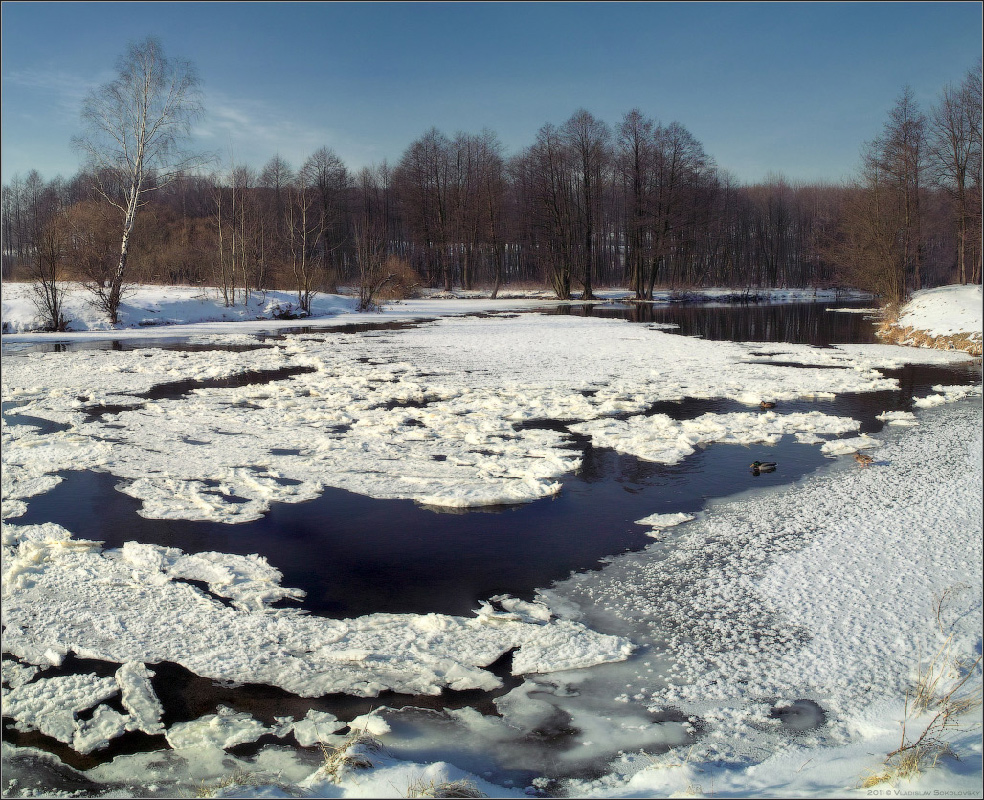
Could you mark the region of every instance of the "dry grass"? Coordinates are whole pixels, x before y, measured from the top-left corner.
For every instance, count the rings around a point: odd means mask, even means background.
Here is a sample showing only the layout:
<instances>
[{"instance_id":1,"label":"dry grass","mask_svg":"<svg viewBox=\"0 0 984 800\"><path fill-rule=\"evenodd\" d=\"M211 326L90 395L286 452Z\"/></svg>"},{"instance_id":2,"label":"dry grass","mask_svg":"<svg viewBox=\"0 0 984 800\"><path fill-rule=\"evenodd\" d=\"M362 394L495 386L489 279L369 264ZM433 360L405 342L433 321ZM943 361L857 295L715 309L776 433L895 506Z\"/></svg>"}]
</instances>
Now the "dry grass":
<instances>
[{"instance_id":1,"label":"dry grass","mask_svg":"<svg viewBox=\"0 0 984 800\"><path fill-rule=\"evenodd\" d=\"M363 731L354 731L336 747L319 743L324 759L324 763L318 771L331 781L337 783L345 769L370 769L373 765L369 755L378 752L383 748L380 742Z\"/></svg>"},{"instance_id":2,"label":"dry grass","mask_svg":"<svg viewBox=\"0 0 984 800\"><path fill-rule=\"evenodd\" d=\"M951 635L946 637L939 649L925 665L920 664L915 684L907 693L900 745L887 756L881 768L863 777L859 786L866 789L885 783L893 784L901 780L909 780L934 767L945 757L956 757L949 740L952 734L973 729L974 723L964 723L964 716L982 707L982 689L980 672L981 656L967 658L953 652L953 641ZM944 631L943 614L946 601L964 586L950 587L933 599L937 625ZM909 729L915 724L919 734L910 737Z\"/></svg>"},{"instance_id":3,"label":"dry grass","mask_svg":"<svg viewBox=\"0 0 984 800\"><path fill-rule=\"evenodd\" d=\"M972 588L966 584L957 584L947 588L939 594L934 594L934 601L933 605L936 621L941 633L945 633L946 626L943 619L945 606L949 600L957 594Z\"/></svg>"},{"instance_id":4,"label":"dry grass","mask_svg":"<svg viewBox=\"0 0 984 800\"><path fill-rule=\"evenodd\" d=\"M438 782L434 780L426 782L421 777L408 784L406 798L484 798L488 796L482 792L471 782L467 780L459 780L447 782Z\"/></svg>"},{"instance_id":5,"label":"dry grass","mask_svg":"<svg viewBox=\"0 0 984 800\"><path fill-rule=\"evenodd\" d=\"M423 279L410 265L406 260L391 255L386 260L383 266L383 273L388 276L386 282L381 286L376 294L376 299L380 302L408 299L418 297L420 289L424 284Z\"/></svg>"},{"instance_id":6,"label":"dry grass","mask_svg":"<svg viewBox=\"0 0 984 800\"><path fill-rule=\"evenodd\" d=\"M337 782L344 768L361 769L368 769L372 767L372 762L367 753L378 752L381 748L380 743L372 737L363 733L356 732L348 736L339 746L335 747L321 743L319 744L324 758L324 763L319 771L332 781Z\"/></svg>"},{"instance_id":7,"label":"dry grass","mask_svg":"<svg viewBox=\"0 0 984 800\"><path fill-rule=\"evenodd\" d=\"M879 338L889 343L943 350L961 350L975 356L982 356L982 338L980 333L964 333L947 336L933 336L926 332L910 327L900 327L890 318L881 323L877 332Z\"/></svg>"}]
</instances>

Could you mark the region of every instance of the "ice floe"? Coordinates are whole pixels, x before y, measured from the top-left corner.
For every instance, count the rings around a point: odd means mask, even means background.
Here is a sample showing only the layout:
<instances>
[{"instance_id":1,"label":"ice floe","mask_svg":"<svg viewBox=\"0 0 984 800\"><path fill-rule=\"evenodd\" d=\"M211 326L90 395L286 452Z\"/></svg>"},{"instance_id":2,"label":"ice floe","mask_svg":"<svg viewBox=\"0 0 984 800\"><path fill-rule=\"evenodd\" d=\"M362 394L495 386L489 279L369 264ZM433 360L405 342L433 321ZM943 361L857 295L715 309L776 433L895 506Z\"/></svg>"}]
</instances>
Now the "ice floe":
<instances>
[{"instance_id":1,"label":"ice floe","mask_svg":"<svg viewBox=\"0 0 984 800\"><path fill-rule=\"evenodd\" d=\"M966 386L947 386L937 385L932 387L934 393L924 398L915 398L912 404L918 408L929 408L960 400L968 397L981 396L981 384Z\"/></svg>"},{"instance_id":2,"label":"ice floe","mask_svg":"<svg viewBox=\"0 0 984 800\"><path fill-rule=\"evenodd\" d=\"M225 706L219 706L217 713L204 716L192 721L174 724L166 733L167 742L175 749L210 747L226 749L254 741L267 732L268 728L245 712L237 712Z\"/></svg>"},{"instance_id":3,"label":"ice floe","mask_svg":"<svg viewBox=\"0 0 984 800\"><path fill-rule=\"evenodd\" d=\"M294 610L269 608L269 603L292 592L277 588L274 578L280 574L259 557L185 556L171 548L128 543L124 548L104 550L92 542L77 542L56 526L4 526L4 649L28 664L59 663L67 652L117 663L170 661L213 679L278 686L299 695L312 697L335 692L371 697L387 689L414 694L437 694L443 689L492 689L501 681L484 668L512 649L514 674L572 669L624 658L632 651L629 643L617 637L598 634L575 622L548 619L550 614L517 601L500 613L487 604L474 616L375 614L346 621L312 617ZM218 598L183 580L191 575L208 581Z\"/></svg>"},{"instance_id":4,"label":"ice floe","mask_svg":"<svg viewBox=\"0 0 984 800\"><path fill-rule=\"evenodd\" d=\"M878 414L876 418L886 422L890 425L897 426L913 426L919 424L915 416L912 412L904 411L888 411Z\"/></svg>"},{"instance_id":5,"label":"ice floe","mask_svg":"<svg viewBox=\"0 0 984 800\"><path fill-rule=\"evenodd\" d=\"M307 697L339 691L368 697L388 689L421 694L501 685L486 667L509 650L522 684L496 700L501 719L466 709L445 714L464 738L506 754L531 747L530 731L576 737L577 747L549 755L550 762L596 769L599 758L613 758L602 778L569 784L570 795L680 793L709 773L736 792L765 784L760 763L806 791L832 786L803 762L832 763L821 746L897 739L898 725L872 702L903 695L915 651L936 644L930 606L935 593L979 573L979 474L958 457L942 476L922 461L938 457L931 436L979 445L979 413L969 426L963 414L957 427L885 431L914 438L886 445L883 469L836 471L813 484L716 508L681 529L678 540L615 559L600 572L574 576L532 601L495 596L472 616L374 614L357 620L326 620L271 605L296 596L263 559L128 543L118 550L76 539L59 527L3 525L4 647L24 663L4 661L5 711L15 709L20 730L40 729L86 752L129 730L161 733L160 709L147 666L166 659L214 680L270 684ZM834 455L881 444L858 431L854 420L822 414L740 413L678 421L644 414L656 401L727 397L755 407L765 397L782 401L898 388L878 371L905 363L951 364L963 355L878 345L813 348L702 342L608 320L530 316L515 321L467 319L364 338L321 333L248 354L225 352L101 351L4 356L3 391L24 413L71 426L57 433L4 423L4 518L12 519L68 469L103 469L144 502L143 514L236 522L254 518L275 502L302 501L329 486L447 506L526 501L555 493L581 460L565 432L528 426L542 419L560 420L599 446L674 458L712 441L768 442L791 434ZM323 794L404 793L411 780L470 777L456 767L378 755L372 770L339 786L281 749L266 748L248 765L222 750L271 732L308 746L331 739L347 724L322 711L268 725L243 712L220 710L201 719L170 726L168 740L195 754L174 768L192 784L242 765ZM773 709L793 706L805 691L831 715L827 728L795 740L807 755L789 767ZM300 366L315 370L274 382L219 389L187 385L158 400L142 396L158 385ZM89 773L93 780L158 779L163 764L179 764L158 753L122 757ZM80 676L74 685L35 668L61 663L68 652L122 664L114 677ZM699 724L703 739L693 768L672 752L673 770L648 770L654 759L632 751L692 744ZM979 646L979 603L957 601L960 645ZM397 738L393 713L352 721L371 725L378 736ZM445 741L440 750L420 744L420 760L434 760L455 749ZM475 780L496 797L523 793ZM639 520L669 528L668 514ZM934 386L941 403L960 394ZM119 694L124 713L104 703Z\"/></svg>"},{"instance_id":6,"label":"ice floe","mask_svg":"<svg viewBox=\"0 0 984 800\"><path fill-rule=\"evenodd\" d=\"M13 675L9 689L5 689L3 698L4 716L13 718L15 729L23 731L35 730L69 745L79 753L88 753L108 745L110 741L128 731L138 730L150 734L164 733L161 717L163 710L149 681L153 674L142 663L123 663L112 678L86 674L79 674L34 678L36 671L26 674L24 666L4 660L4 673ZM125 713L121 713L101 702L121 694ZM87 719L78 714L91 708L95 709Z\"/></svg>"},{"instance_id":7,"label":"ice floe","mask_svg":"<svg viewBox=\"0 0 984 800\"><path fill-rule=\"evenodd\" d=\"M882 442L879 440L866 434L862 434L857 437L838 439L826 442L821 447L821 451L827 456L831 456L848 455L859 451L863 449L868 449L877 448L882 446Z\"/></svg>"},{"instance_id":8,"label":"ice floe","mask_svg":"<svg viewBox=\"0 0 984 800\"><path fill-rule=\"evenodd\" d=\"M772 411L763 413L706 414L692 420L676 421L664 414L620 420L605 419L573 425L570 430L590 435L595 444L634 455L645 460L674 465L699 448L714 442L740 444L775 444L784 435L799 433L837 435L857 430L860 423L850 419L830 416L817 411L802 413L778 414Z\"/></svg>"},{"instance_id":9,"label":"ice floe","mask_svg":"<svg viewBox=\"0 0 984 800\"><path fill-rule=\"evenodd\" d=\"M687 514L678 511L677 513L663 514L656 513L636 521L636 524L651 526L657 528L661 528L672 527L696 519L695 515Z\"/></svg>"}]
</instances>

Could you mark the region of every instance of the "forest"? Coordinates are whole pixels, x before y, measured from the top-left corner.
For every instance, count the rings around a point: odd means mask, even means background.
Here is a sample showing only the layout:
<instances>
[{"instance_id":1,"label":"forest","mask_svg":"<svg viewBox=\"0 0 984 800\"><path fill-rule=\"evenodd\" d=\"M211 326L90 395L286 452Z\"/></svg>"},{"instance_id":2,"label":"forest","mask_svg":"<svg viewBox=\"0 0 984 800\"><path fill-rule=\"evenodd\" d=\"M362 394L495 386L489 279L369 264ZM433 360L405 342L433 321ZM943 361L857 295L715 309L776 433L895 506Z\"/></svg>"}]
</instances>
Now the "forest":
<instances>
[{"instance_id":1,"label":"forest","mask_svg":"<svg viewBox=\"0 0 984 800\"><path fill-rule=\"evenodd\" d=\"M846 183L793 183L776 174L760 184L742 184L724 169L681 122L664 123L632 108L614 126L581 108L562 124L546 123L523 150L509 155L493 130L448 135L434 127L409 144L398 161L352 170L326 145L296 165L275 154L261 168L182 151L194 115L202 113L199 81L190 64L168 59L155 39L147 39L122 58L119 78L91 95L82 106L81 168L73 177L45 179L36 169L2 186L2 279L35 282L40 309L52 329L60 329L59 288L65 281L82 281L113 320L128 283L217 286L227 306L265 289L296 290L299 312L307 311L315 293L357 289L363 309L371 308L382 292L407 296L419 288L500 290L504 286L551 289L559 299L592 297L596 286L628 288L642 301L658 289L852 286L874 292L886 305L899 304L916 288L981 281L981 62L940 92L933 106L922 110L907 86L896 100L877 138L860 146L858 176ZM163 123L143 131L129 129L136 117ZM140 84L142 70L161 82Z\"/></svg>"}]
</instances>

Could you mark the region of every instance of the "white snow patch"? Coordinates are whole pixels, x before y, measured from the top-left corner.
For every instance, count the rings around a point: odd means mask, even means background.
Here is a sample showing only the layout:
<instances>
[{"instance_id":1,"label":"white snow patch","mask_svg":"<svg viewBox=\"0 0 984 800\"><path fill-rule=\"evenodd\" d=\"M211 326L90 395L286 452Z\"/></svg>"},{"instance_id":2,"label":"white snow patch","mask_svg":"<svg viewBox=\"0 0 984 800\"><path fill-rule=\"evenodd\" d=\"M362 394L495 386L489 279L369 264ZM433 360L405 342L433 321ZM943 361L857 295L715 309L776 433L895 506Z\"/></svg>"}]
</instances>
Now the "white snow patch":
<instances>
[{"instance_id":1,"label":"white snow patch","mask_svg":"<svg viewBox=\"0 0 984 800\"><path fill-rule=\"evenodd\" d=\"M80 752L92 752L105 738L122 733L125 728L121 716L107 707L87 722L77 720L76 715L119 693L119 687L115 679L86 674L43 678L11 688L4 695L4 715L15 719L14 728L23 731L36 730L61 742L72 745Z\"/></svg>"},{"instance_id":2,"label":"white snow patch","mask_svg":"<svg viewBox=\"0 0 984 800\"><path fill-rule=\"evenodd\" d=\"M947 386L937 385L932 388L935 393L924 398L915 398L912 404L918 408L929 408L957 401L968 397L981 396L982 391L981 384L966 386Z\"/></svg>"},{"instance_id":3,"label":"white snow patch","mask_svg":"<svg viewBox=\"0 0 984 800\"><path fill-rule=\"evenodd\" d=\"M984 328L984 302L982 302L982 287L978 285L953 285L918 291L903 308L899 316L898 325L905 328L911 327L936 337L949 336L965 333L976 333L979 338Z\"/></svg>"},{"instance_id":4,"label":"white snow patch","mask_svg":"<svg viewBox=\"0 0 984 800\"><path fill-rule=\"evenodd\" d=\"M635 521L635 524L651 526L657 528L673 527L692 520L696 518L695 515L686 514L678 511L677 513L663 514L656 513Z\"/></svg>"},{"instance_id":5,"label":"white snow patch","mask_svg":"<svg viewBox=\"0 0 984 800\"><path fill-rule=\"evenodd\" d=\"M326 743L333 740L332 735L345 727L346 723L339 720L331 713L311 709L303 719L295 722L289 718L284 720L284 725L278 730L277 735L282 736L292 733L301 746L310 747L319 743Z\"/></svg>"},{"instance_id":6,"label":"white snow patch","mask_svg":"<svg viewBox=\"0 0 984 800\"><path fill-rule=\"evenodd\" d=\"M913 426L918 424L914 413L905 411L887 411L880 414L875 418L886 422L890 425L899 426Z\"/></svg>"},{"instance_id":7,"label":"white snow patch","mask_svg":"<svg viewBox=\"0 0 984 800\"><path fill-rule=\"evenodd\" d=\"M662 796L714 789L715 793L777 797L851 794L865 774L879 770L888 753L898 748L907 695L918 669L942 647L950 646L954 659L979 654L981 646L982 450L980 408L968 405L920 417L920 427L886 429L881 470L830 469L799 485L712 504L710 512L688 526L672 548L654 544L645 553L620 556L593 578L575 576L550 592L578 606L589 625L615 619L649 652L644 665L633 659L609 670L632 681L621 696L628 712L642 704L654 713L671 706L703 722L700 738L656 759L625 751L601 779L571 782L566 789L575 796ZM964 762L944 760L917 779L878 791L911 791L919 795L980 793L979 710L952 732L953 747ZM820 705L823 725L810 720L794 738L784 732L771 711L803 698ZM910 741L929 723L932 713L908 719ZM979 666L970 679L980 687ZM661 652L670 662L662 664L654 657Z\"/></svg>"},{"instance_id":8,"label":"white snow patch","mask_svg":"<svg viewBox=\"0 0 984 800\"><path fill-rule=\"evenodd\" d=\"M302 502L333 486L381 498L412 499L430 506L471 507L528 502L562 492L563 477L580 467L580 457L562 432L527 426L532 420L557 419L580 423L578 429L649 459L673 464L707 442L768 442L788 433L810 438L843 429L821 413L721 415L672 424L660 419L615 421L613 415L640 414L659 401L726 397L757 406L763 396L782 401L897 388L897 381L883 377L876 368L909 362L952 363L967 355L880 345L815 348L784 345L782 354L748 360L761 347L680 337L614 320L529 314L510 319L452 318L414 329L357 337L329 333L293 338L287 344L250 352L177 352L158 349L21 354L4 359L3 396L20 400L22 413L65 424L70 429L49 434L3 425L3 485L7 519L24 512L23 502L50 489L61 470L98 468L122 479L118 489L142 501L141 514L152 517L238 522L259 518L273 502ZM233 388L200 388L170 400L139 397L154 386L177 381L201 381L289 367L315 370L285 379ZM841 369L790 368L770 363L770 359L845 367ZM93 416L84 412L101 405L119 408ZM536 341L540 357L530 360L528 342ZM658 446L637 439L657 433ZM547 378L541 364L556 363Z\"/></svg>"},{"instance_id":9,"label":"white snow patch","mask_svg":"<svg viewBox=\"0 0 984 800\"><path fill-rule=\"evenodd\" d=\"M167 730L166 739L173 749L213 747L227 749L238 745L255 741L269 731L267 727L246 712L236 712L227 706L219 706L216 714L208 715L189 722L177 723Z\"/></svg>"},{"instance_id":10,"label":"white snow patch","mask_svg":"<svg viewBox=\"0 0 984 800\"><path fill-rule=\"evenodd\" d=\"M821 446L821 450L826 456L835 457L841 455L846 455L855 453L863 449L871 449L881 447L883 443L867 434L862 434L858 437L839 439L827 442Z\"/></svg>"},{"instance_id":11,"label":"white snow patch","mask_svg":"<svg viewBox=\"0 0 984 800\"><path fill-rule=\"evenodd\" d=\"M645 460L668 464L677 463L700 447L716 442L738 444L776 444L785 434L802 433L836 435L858 430L859 423L851 419L831 416L815 411L804 413L779 414L770 411L763 413L706 414L691 420L676 421L663 414L619 420L599 420L571 426L571 430L591 435L594 444L634 455Z\"/></svg>"}]
</instances>

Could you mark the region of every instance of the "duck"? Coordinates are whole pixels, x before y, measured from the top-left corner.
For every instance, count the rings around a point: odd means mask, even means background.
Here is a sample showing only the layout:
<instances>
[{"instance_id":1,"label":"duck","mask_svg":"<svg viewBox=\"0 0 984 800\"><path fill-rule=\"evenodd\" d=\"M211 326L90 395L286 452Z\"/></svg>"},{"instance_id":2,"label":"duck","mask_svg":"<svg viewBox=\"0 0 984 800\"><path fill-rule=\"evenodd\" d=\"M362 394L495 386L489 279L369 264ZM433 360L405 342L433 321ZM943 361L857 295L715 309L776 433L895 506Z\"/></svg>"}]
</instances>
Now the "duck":
<instances>
[{"instance_id":1,"label":"duck","mask_svg":"<svg viewBox=\"0 0 984 800\"><path fill-rule=\"evenodd\" d=\"M873 457L863 453L859 452L855 452L853 456L855 460L860 466L865 467L871 465L874 461Z\"/></svg>"},{"instance_id":2,"label":"duck","mask_svg":"<svg viewBox=\"0 0 984 800\"><path fill-rule=\"evenodd\" d=\"M773 401L763 400L760 403L760 407L764 409L770 409L775 408L777 402Z\"/></svg>"},{"instance_id":3,"label":"duck","mask_svg":"<svg viewBox=\"0 0 984 800\"><path fill-rule=\"evenodd\" d=\"M754 474L758 474L761 472L771 472L775 470L777 466L777 462L762 462L755 460L750 466L750 468Z\"/></svg>"}]
</instances>

